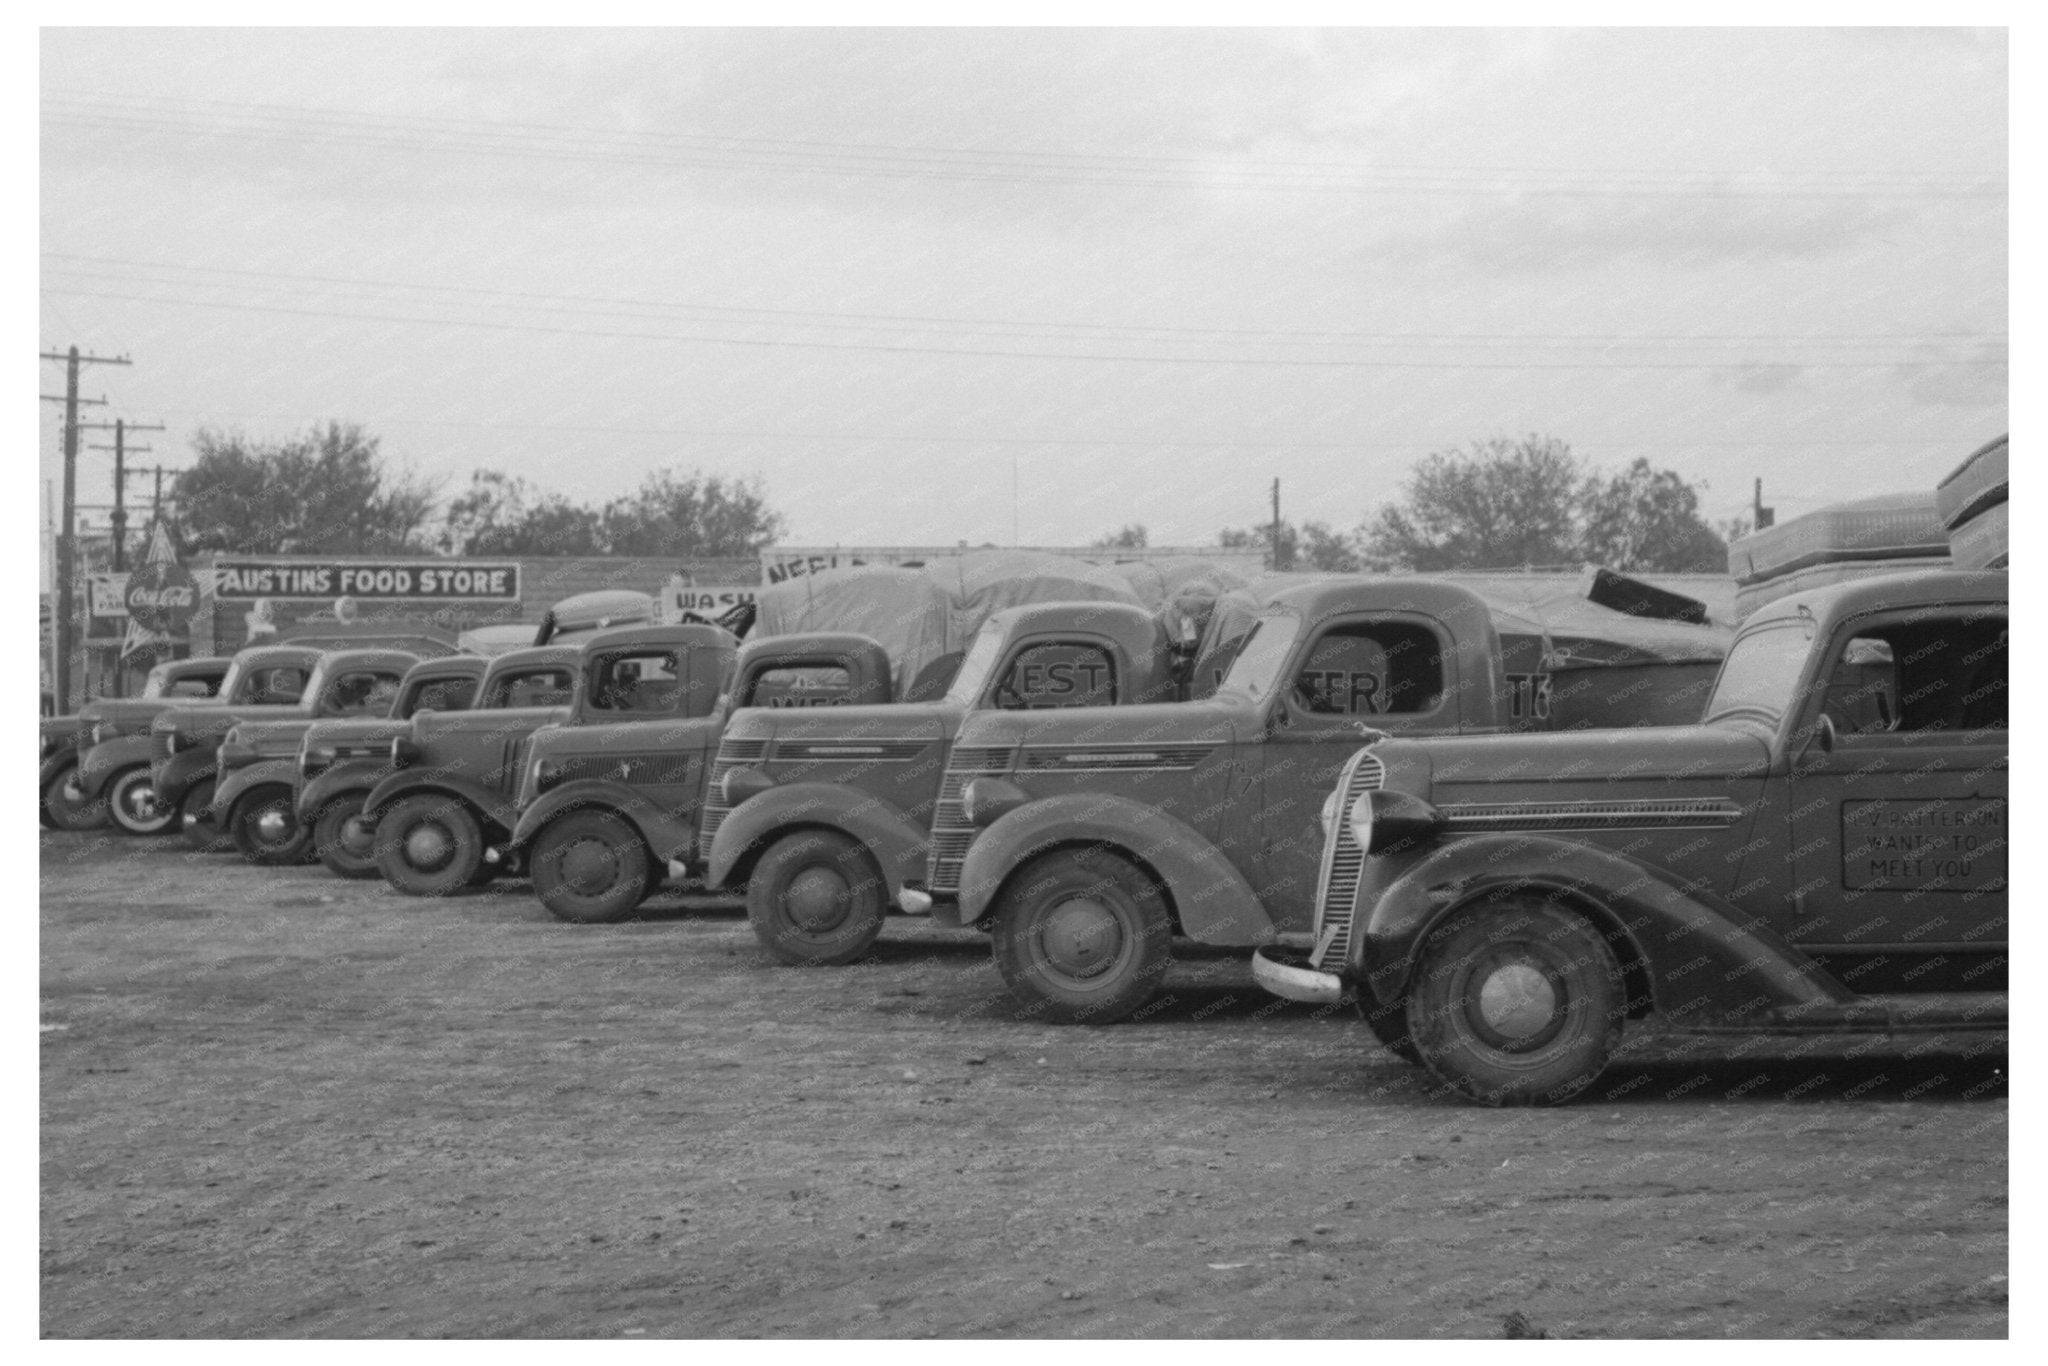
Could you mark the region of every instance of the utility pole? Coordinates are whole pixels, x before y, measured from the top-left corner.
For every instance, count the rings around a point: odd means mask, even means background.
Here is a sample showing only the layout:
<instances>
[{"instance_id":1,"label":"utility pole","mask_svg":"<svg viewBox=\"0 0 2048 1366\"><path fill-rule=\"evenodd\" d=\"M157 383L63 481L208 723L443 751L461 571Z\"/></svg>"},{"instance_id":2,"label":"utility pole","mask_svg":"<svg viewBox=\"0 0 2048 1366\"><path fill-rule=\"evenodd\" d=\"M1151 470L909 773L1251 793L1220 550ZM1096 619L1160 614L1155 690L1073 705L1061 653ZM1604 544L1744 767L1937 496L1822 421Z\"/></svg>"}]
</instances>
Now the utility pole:
<instances>
[{"instance_id":1,"label":"utility pole","mask_svg":"<svg viewBox=\"0 0 2048 1366\"><path fill-rule=\"evenodd\" d=\"M1764 506L1762 502L1762 477L1757 477L1754 482L1752 529L1757 532L1774 525L1774 509Z\"/></svg>"},{"instance_id":2,"label":"utility pole","mask_svg":"<svg viewBox=\"0 0 2048 1366\"><path fill-rule=\"evenodd\" d=\"M148 446L126 447L125 438L127 431L164 431L163 425L130 425L118 418L112 426L115 433L115 442L111 447L103 445L90 447L95 450L110 450L115 454L114 503L110 519L113 528L112 569L116 574L125 570L125 534L127 519L125 501L126 455L131 450L140 453L150 453L153 449ZM108 424L80 424L82 428L103 428Z\"/></svg>"},{"instance_id":3,"label":"utility pole","mask_svg":"<svg viewBox=\"0 0 2048 1366\"><path fill-rule=\"evenodd\" d=\"M1280 480L1276 476L1272 483L1271 497L1272 501L1272 567L1276 572L1286 567L1281 564L1281 539Z\"/></svg>"},{"instance_id":4,"label":"utility pole","mask_svg":"<svg viewBox=\"0 0 2048 1366\"><path fill-rule=\"evenodd\" d=\"M105 406L106 399L81 400L78 395L79 368L84 364L132 365L128 358L85 355L74 344L65 353L40 353L41 359L66 363L66 387L63 396L42 395L43 400L65 404L63 443L63 487L62 520L58 529L58 576L57 656L54 662L54 681L60 713L71 709L71 655L74 643L76 465L79 429L76 412L81 405Z\"/></svg>"},{"instance_id":5,"label":"utility pole","mask_svg":"<svg viewBox=\"0 0 2048 1366\"><path fill-rule=\"evenodd\" d=\"M126 472L131 476L154 475L154 483L151 508L151 529L161 520L164 497L163 479L166 474L175 475L185 472L182 468L156 465L132 469Z\"/></svg>"}]
</instances>

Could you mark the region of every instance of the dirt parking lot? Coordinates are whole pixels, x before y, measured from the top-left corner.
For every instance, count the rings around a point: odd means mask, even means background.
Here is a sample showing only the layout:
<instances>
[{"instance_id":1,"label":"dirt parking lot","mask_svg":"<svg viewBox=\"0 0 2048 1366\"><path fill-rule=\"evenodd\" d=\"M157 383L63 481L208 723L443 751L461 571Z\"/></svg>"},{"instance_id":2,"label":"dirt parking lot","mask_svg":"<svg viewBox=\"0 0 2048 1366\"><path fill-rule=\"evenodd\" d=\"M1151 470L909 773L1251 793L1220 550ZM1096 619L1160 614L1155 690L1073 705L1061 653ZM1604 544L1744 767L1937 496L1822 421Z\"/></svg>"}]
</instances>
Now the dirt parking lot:
<instances>
[{"instance_id":1,"label":"dirt parking lot","mask_svg":"<svg viewBox=\"0 0 2048 1366\"><path fill-rule=\"evenodd\" d=\"M1764 1046L1643 1039L1589 1101L1558 1111L1486 1112L1433 1097L1424 1076L1377 1049L1357 1019L1273 1001L1253 985L1240 954L1178 966L1165 999L1142 1020L1097 1030L1042 1027L1015 1018L980 936L897 921L871 963L814 972L771 967L733 904L664 896L638 924L589 929L556 924L518 882L435 903L309 869L270 873L165 845L43 833L41 862L41 1315L46 1336L1849 1336L2002 1336L2007 1330L2007 1119L2005 1038L1775 1040Z\"/></svg>"}]
</instances>

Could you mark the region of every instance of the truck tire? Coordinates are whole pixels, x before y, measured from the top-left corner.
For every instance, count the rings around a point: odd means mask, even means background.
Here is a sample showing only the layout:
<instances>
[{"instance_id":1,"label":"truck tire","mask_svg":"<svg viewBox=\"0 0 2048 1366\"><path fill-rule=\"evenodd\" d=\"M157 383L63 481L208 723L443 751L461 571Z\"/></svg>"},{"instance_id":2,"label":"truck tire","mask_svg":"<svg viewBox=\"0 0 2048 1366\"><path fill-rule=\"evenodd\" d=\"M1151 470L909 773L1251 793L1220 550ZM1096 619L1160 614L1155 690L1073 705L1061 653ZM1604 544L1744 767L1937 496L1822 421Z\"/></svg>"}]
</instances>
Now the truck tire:
<instances>
[{"instance_id":1,"label":"truck tire","mask_svg":"<svg viewBox=\"0 0 2048 1366\"><path fill-rule=\"evenodd\" d=\"M781 963L800 966L838 965L855 961L871 947L881 930L887 909L887 886L868 849L848 836L827 830L801 830L778 839L757 861L747 885L748 918L761 944Z\"/></svg>"},{"instance_id":2,"label":"truck tire","mask_svg":"<svg viewBox=\"0 0 2048 1366\"><path fill-rule=\"evenodd\" d=\"M1033 1017L1055 1023L1110 1023L1130 1015L1152 996L1170 963L1172 925L1163 896L1148 874L1122 857L1098 849L1056 850L1031 860L1012 875L1000 894L994 919L994 958L1007 987Z\"/></svg>"},{"instance_id":3,"label":"truck tire","mask_svg":"<svg viewBox=\"0 0 2048 1366\"><path fill-rule=\"evenodd\" d=\"M105 822L108 813L105 799L86 799L76 788L77 766L75 762L64 767L42 791L39 816L50 828L70 832L81 832L97 828Z\"/></svg>"},{"instance_id":4,"label":"truck tire","mask_svg":"<svg viewBox=\"0 0 2048 1366\"><path fill-rule=\"evenodd\" d=\"M1408 997L1407 1026L1424 1067L1461 1094L1485 1105L1548 1105L1569 1100L1597 1079L1619 1041L1626 998L1621 971L1605 938L1582 917L1531 895L1496 901L1456 916L1427 941Z\"/></svg>"},{"instance_id":5,"label":"truck tire","mask_svg":"<svg viewBox=\"0 0 2048 1366\"><path fill-rule=\"evenodd\" d=\"M124 834L140 837L161 836L172 832L179 826L179 812L156 805L148 765L137 764L117 773L107 786L107 808L110 822Z\"/></svg>"},{"instance_id":6,"label":"truck tire","mask_svg":"<svg viewBox=\"0 0 2048 1366\"><path fill-rule=\"evenodd\" d=\"M368 793L366 789L341 795L327 802L316 814L312 828L312 846L319 861L336 876L353 880L374 878L380 875L374 852L374 829L362 819L361 806Z\"/></svg>"},{"instance_id":7,"label":"truck tire","mask_svg":"<svg viewBox=\"0 0 2048 1366\"><path fill-rule=\"evenodd\" d=\"M549 823L534 840L530 866L534 891L546 907L561 920L581 924L612 923L627 919L647 894L652 856L640 834L629 822L609 811L579 810L566 813Z\"/></svg>"},{"instance_id":8,"label":"truck tire","mask_svg":"<svg viewBox=\"0 0 2048 1366\"><path fill-rule=\"evenodd\" d=\"M1412 1065L1421 1066L1422 1060L1408 1027L1406 1001L1399 1001L1390 1006L1376 1006L1361 1000L1360 1009L1369 1030L1380 1044L1402 1060Z\"/></svg>"},{"instance_id":9,"label":"truck tire","mask_svg":"<svg viewBox=\"0 0 2048 1366\"><path fill-rule=\"evenodd\" d=\"M247 862L260 866L295 866L305 862L311 843L311 834L297 822L291 786L283 784L261 784L243 794L230 814L229 828L236 847Z\"/></svg>"},{"instance_id":10,"label":"truck tire","mask_svg":"<svg viewBox=\"0 0 2048 1366\"><path fill-rule=\"evenodd\" d=\"M483 866L483 834L475 817L460 799L436 794L424 794L400 800L379 819L372 844L378 870L392 887L406 896L451 896L467 887Z\"/></svg>"},{"instance_id":11,"label":"truck tire","mask_svg":"<svg viewBox=\"0 0 2048 1366\"><path fill-rule=\"evenodd\" d=\"M215 822L210 813L216 788L216 778L207 777L189 789L181 801L179 809L180 826L187 843L197 851L205 853L226 852L234 847L232 837Z\"/></svg>"}]
</instances>

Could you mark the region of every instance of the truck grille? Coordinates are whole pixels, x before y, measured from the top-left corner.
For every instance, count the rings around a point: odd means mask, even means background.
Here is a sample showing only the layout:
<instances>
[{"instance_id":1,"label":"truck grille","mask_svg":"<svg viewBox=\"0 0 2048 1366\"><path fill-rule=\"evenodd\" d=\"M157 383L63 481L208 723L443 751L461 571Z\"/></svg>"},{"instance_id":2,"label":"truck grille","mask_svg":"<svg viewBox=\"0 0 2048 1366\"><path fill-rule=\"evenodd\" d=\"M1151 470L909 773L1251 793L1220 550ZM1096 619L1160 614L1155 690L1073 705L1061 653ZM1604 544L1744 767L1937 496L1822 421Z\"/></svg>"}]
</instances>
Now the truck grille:
<instances>
[{"instance_id":1,"label":"truck grille","mask_svg":"<svg viewBox=\"0 0 2048 1366\"><path fill-rule=\"evenodd\" d=\"M700 857L708 857L711 842L731 809L724 804L721 780L734 768L757 763L765 757L768 742L756 739L728 739L722 741L710 773L701 824L698 848Z\"/></svg>"},{"instance_id":2,"label":"truck grille","mask_svg":"<svg viewBox=\"0 0 2048 1366\"><path fill-rule=\"evenodd\" d=\"M966 819L961 795L967 782L977 776L1007 772L1011 753L1003 747L955 747L943 781L934 813L928 858L927 891L935 895L954 895L958 892L962 863L975 832Z\"/></svg>"},{"instance_id":3,"label":"truck grille","mask_svg":"<svg viewBox=\"0 0 2048 1366\"><path fill-rule=\"evenodd\" d=\"M1384 782L1384 766L1371 749L1363 749L1350 760L1344 773L1334 834L1327 840L1318 891L1315 933L1318 947L1311 965L1318 967L1328 963L1339 969L1347 964L1365 855L1351 832L1348 812L1351 804L1364 792L1380 788Z\"/></svg>"},{"instance_id":4,"label":"truck grille","mask_svg":"<svg viewBox=\"0 0 2048 1366\"><path fill-rule=\"evenodd\" d=\"M157 763L167 762L174 754L172 733L165 731L155 731L152 736L152 758Z\"/></svg>"}]
</instances>

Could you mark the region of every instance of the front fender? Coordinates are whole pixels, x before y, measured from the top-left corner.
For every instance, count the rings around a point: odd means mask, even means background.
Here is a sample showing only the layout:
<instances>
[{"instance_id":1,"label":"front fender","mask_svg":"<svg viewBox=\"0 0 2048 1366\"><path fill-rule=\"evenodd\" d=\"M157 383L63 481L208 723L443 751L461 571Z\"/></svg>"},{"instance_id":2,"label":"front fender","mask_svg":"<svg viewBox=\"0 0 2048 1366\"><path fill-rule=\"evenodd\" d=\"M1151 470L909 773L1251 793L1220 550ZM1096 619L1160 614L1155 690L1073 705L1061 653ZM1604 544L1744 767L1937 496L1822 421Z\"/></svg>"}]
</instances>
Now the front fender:
<instances>
[{"instance_id":1,"label":"front fender","mask_svg":"<svg viewBox=\"0 0 2048 1366\"><path fill-rule=\"evenodd\" d=\"M555 817L571 810L594 809L613 812L632 823L659 862L689 857L694 840L694 825L649 799L644 791L619 782L594 779L576 780L551 790L519 812L509 847L523 851Z\"/></svg>"},{"instance_id":2,"label":"front fender","mask_svg":"<svg viewBox=\"0 0 2048 1366\"><path fill-rule=\"evenodd\" d=\"M1561 896L1593 915L1626 944L1646 983L1652 1011L1672 1018L1741 1017L1780 1007L1846 999L1846 989L1792 945L1712 892L1681 888L1655 868L1611 850L1555 837L1520 832L1460 837L1422 855L1411 868L1383 887L1370 911L1359 951L1365 989L1381 1005L1391 1005L1406 994L1428 935L1449 916L1500 892L1524 887ZM1374 890L1369 878L1360 896Z\"/></svg>"},{"instance_id":3,"label":"front fender","mask_svg":"<svg viewBox=\"0 0 2048 1366\"><path fill-rule=\"evenodd\" d=\"M753 851L782 830L804 827L835 829L861 842L876 857L893 902L907 881L923 877L928 834L889 803L847 786L827 783L796 783L769 789L743 801L722 821L707 855L706 886L712 889L724 888L737 869L746 865Z\"/></svg>"},{"instance_id":4,"label":"front fender","mask_svg":"<svg viewBox=\"0 0 2048 1366\"><path fill-rule=\"evenodd\" d=\"M1186 823L1147 804L1111 794L1075 793L1037 800L1003 815L971 842L961 872L959 922L969 926L987 918L1004 883L1026 859L1059 845L1085 845L1121 851L1148 866L1166 891L1184 934L1203 943L1250 946L1271 941L1277 934L1268 914L1248 882L1218 849Z\"/></svg>"},{"instance_id":5,"label":"front fender","mask_svg":"<svg viewBox=\"0 0 2048 1366\"><path fill-rule=\"evenodd\" d=\"M516 824L517 812L509 799L496 790L470 779L438 769L403 769L382 780L373 788L364 805L363 818L374 826L391 805L406 797L434 793L452 796L472 807L492 823L508 831Z\"/></svg>"},{"instance_id":6,"label":"front fender","mask_svg":"<svg viewBox=\"0 0 2048 1366\"><path fill-rule=\"evenodd\" d=\"M260 761L237 768L222 779L216 788L212 810L215 821L224 823L241 797L257 786L281 785L288 789L293 786L296 774L295 760L280 758Z\"/></svg>"},{"instance_id":7,"label":"front fender","mask_svg":"<svg viewBox=\"0 0 2048 1366\"><path fill-rule=\"evenodd\" d=\"M99 797L117 773L139 764L147 767L152 763L154 755L151 737L145 734L115 737L89 748L77 757L79 766L78 783L89 799Z\"/></svg>"},{"instance_id":8,"label":"front fender","mask_svg":"<svg viewBox=\"0 0 2048 1366\"><path fill-rule=\"evenodd\" d=\"M296 813L301 824L310 824L322 809L338 797L354 792L359 801L392 771L388 763L351 761L336 764L321 771L305 783L296 799Z\"/></svg>"},{"instance_id":9,"label":"front fender","mask_svg":"<svg viewBox=\"0 0 2048 1366\"><path fill-rule=\"evenodd\" d=\"M75 750L66 747L41 760L39 768L39 792L47 792L51 786L65 771L78 762Z\"/></svg>"},{"instance_id":10,"label":"front fender","mask_svg":"<svg viewBox=\"0 0 2048 1366\"><path fill-rule=\"evenodd\" d=\"M159 807L178 808L190 790L216 773L218 760L217 747L196 747L178 753L151 768L151 776L155 799Z\"/></svg>"}]
</instances>

